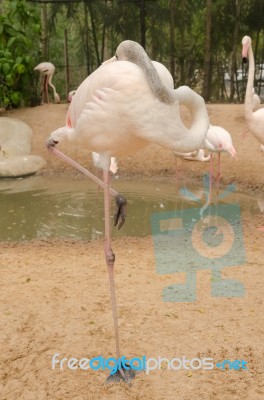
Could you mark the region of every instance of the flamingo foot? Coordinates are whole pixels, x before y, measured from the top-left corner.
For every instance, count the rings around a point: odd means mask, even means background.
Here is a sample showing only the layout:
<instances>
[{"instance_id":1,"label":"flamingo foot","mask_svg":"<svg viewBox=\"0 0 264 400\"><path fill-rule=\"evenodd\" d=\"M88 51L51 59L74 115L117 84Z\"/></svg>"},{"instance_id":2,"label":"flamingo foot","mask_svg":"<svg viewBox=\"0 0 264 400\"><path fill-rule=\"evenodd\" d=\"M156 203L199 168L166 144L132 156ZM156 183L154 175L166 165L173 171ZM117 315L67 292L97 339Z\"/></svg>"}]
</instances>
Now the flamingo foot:
<instances>
[{"instance_id":1,"label":"flamingo foot","mask_svg":"<svg viewBox=\"0 0 264 400\"><path fill-rule=\"evenodd\" d=\"M126 368L122 368L118 370L113 374L110 374L106 380L107 383L115 383L124 381L125 382L128 384L134 379L135 379L135 373L130 367L128 364L124 364Z\"/></svg>"},{"instance_id":2,"label":"flamingo foot","mask_svg":"<svg viewBox=\"0 0 264 400\"><path fill-rule=\"evenodd\" d=\"M125 222L126 216L126 209L127 201L123 196L119 195L118 195L115 197L116 201L116 208L117 206L114 216L114 226L118 226L118 230L122 227Z\"/></svg>"}]
</instances>

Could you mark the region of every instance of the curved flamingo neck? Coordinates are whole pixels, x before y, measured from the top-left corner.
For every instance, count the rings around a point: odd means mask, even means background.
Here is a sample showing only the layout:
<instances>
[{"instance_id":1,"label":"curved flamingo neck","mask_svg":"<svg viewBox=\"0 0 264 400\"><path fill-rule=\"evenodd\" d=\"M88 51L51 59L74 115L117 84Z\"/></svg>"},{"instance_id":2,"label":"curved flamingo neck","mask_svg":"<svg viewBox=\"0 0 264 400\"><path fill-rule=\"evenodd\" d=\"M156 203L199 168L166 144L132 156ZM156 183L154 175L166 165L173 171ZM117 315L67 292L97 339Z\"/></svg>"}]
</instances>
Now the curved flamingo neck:
<instances>
[{"instance_id":1,"label":"curved flamingo neck","mask_svg":"<svg viewBox=\"0 0 264 400\"><path fill-rule=\"evenodd\" d=\"M189 111L191 115L192 123L190 128L185 128L187 133L186 138L186 142L191 143L193 147L199 148L204 142L210 125L205 103L203 98L187 86L182 86L174 91L177 96L179 100L179 104L185 106Z\"/></svg>"},{"instance_id":2,"label":"curved flamingo neck","mask_svg":"<svg viewBox=\"0 0 264 400\"><path fill-rule=\"evenodd\" d=\"M248 52L249 64L248 77L246 90L245 99L245 115L246 119L250 119L252 117L253 111L253 94L252 96L254 85L254 80L255 64L254 57L251 44L250 44Z\"/></svg>"},{"instance_id":3,"label":"curved flamingo neck","mask_svg":"<svg viewBox=\"0 0 264 400\"><path fill-rule=\"evenodd\" d=\"M116 52L116 56L118 60L126 60L131 62L139 66L144 72L147 80L155 96L162 102L168 104L172 104L178 100L175 96L172 90L168 89L163 83L160 78L153 64L145 51L142 46L135 42L127 40L121 43L118 47Z\"/></svg>"},{"instance_id":4,"label":"curved flamingo neck","mask_svg":"<svg viewBox=\"0 0 264 400\"><path fill-rule=\"evenodd\" d=\"M60 100L60 98L53 83L52 82L52 75L49 75L48 78L48 83L50 87L51 87L53 91L53 95L55 100L57 99Z\"/></svg>"},{"instance_id":5,"label":"curved flamingo neck","mask_svg":"<svg viewBox=\"0 0 264 400\"><path fill-rule=\"evenodd\" d=\"M174 117L176 126L173 125L168 128L168 136L173 140L169 143L171 147L176 146L175 141L175 129L180 139L178 144L185 152L196 150L200 148L205 139L207 131L209 127L209 120L205 104L203 98L187 86L183 86L175 90L170 89L165 86L161 80L153 64L145 51L138 43L131 41L123 41L118 47L116 53L117 59L130 61L138 65L143 71L155 97L159 99L161 102L169 105L175 107L175 113ZM192 124L190 128L187 128L179 117L178 103L186 106L190 112L192 117ZM158 141L162 142L162 138L160 136ZM177 147L173 150L177 151Z\"/></svg>"}]
</instances>

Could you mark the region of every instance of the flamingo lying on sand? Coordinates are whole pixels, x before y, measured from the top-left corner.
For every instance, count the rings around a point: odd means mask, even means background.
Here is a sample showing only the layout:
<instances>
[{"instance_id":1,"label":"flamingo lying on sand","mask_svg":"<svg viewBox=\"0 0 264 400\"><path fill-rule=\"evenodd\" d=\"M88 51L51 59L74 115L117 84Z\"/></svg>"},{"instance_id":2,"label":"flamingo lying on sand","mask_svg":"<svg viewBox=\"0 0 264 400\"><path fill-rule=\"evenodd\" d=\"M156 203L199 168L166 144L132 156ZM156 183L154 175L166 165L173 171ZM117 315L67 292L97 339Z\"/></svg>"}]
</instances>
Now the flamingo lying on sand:
<instances>
[{"instance_id":1,"label":"flamingo lying on sand","mask_svg":"<svg viewBox=\"0 0 264 400\"><path fill-rule=\"evenodd\" d=\"M242 40L242 58L245 63L248 58L249 62L248 78L245 97L245 118L248 126L250 130L259 142L263 145L264 143L264 109L262 108L253 111L253 97L252 95L254 87L255 62L252 47L251 38L248 36L244 36Z\"/></svg>"},{"instance_id":2,"label":"flamingo lying on sand","mask_svg":"<svg viewBox=\"0 0 264 400\"><path fill-rule=\"evenodd\" d=\"M60 98L57 92L55 87L52 83L52 78L54 74L55 70L55 66L52 63L48 62L42 62L35 67L34 70L38 70L41 74L42 78L41 87L42 87L41 91L42 103L44 103L45 95L48 103L49 103L48 86L48 85L52 88L54 96L54 99L55 103L60 103Z\"/></svg>"},{"instance_id":3,"label":"flamingo lying on sand","mask_svg":"<svg viewBox=\"0 0 264 400\"><path fill-rule=\"evenodd\" d=\"M153 64L142 47L138 43L131 41L124 41L118 46L115 56L120 62L113 62L109 60L92 73L78 88L70 104L66 119L66 126L53 132L48 140L48 146L51 151L69 161L69 159L54 147L64 138L88 150L98 154L97 164L103 171L103 182L86 170L85 173L89 176L104 189L105 223L105 256L109 277L116 344L116 357L120 358L121 354L120 349L114 283L114 268L115 256L111 248L110 225L110 195L115 196L117 207L114 218L114 224L121 227L125 220L125 199L110 187L110 179L109 168L112 156L122 156L134 153L151 143L158 144L173 151L184 152L193 151L200 148L205 139L209 124L208 116L203 98L187 87L181 87L176 90L169 90L160 79L165 67L160 64ZM179 110L179 99L189 108L193 119L192 125L188 129L182 122ZM126 371L121 368L116 374L121 379L127 380ZM84 173L84 168L71 159L73 165Z\"/></svg>"}]
</instances>

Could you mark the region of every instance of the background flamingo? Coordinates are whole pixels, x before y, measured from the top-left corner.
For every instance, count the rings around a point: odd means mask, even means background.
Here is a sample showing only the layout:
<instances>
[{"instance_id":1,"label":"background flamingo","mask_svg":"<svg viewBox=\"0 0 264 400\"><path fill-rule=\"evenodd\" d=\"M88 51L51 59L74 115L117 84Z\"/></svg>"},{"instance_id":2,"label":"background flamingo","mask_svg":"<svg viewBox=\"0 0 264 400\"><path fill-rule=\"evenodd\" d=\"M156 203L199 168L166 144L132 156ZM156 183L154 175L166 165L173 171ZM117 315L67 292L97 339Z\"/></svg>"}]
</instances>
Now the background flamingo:
<instances>
[{"instance_id":1,"label":"background flamingo","mask_svg":"<svg viewBox=\"0 0 264 400\"><path fill-rule=\"evenodd\" d=\"M89 151L98 153L97 166L103 170L103 182L89 173L89 176L104 188L105 222L105 257L109 275L112 308L115 331L116 347L116 357L120 358L120 352L118 326L114 284L114 268L115 256L111 248L110 225L110 194L116 198L117 208L115 215L115 225L122 225L125 218L125 200L110 187L110 179L109 168L112 156L122 156L136 152L150 143L156 143L173 151L186 152L199 149L204 141L209 124L208 117L204 101L200 96L187 87L182 87L176 90L168 90L160 78L160 70L164 70L164 66L154 67L143 48L135 42L125 41L118 46L116 53L119 62L109 60L90 75L78 88L70 104L66 119L66 126L53 132L48 141L49 148L58 155L63 155L54 147L61 139L65 138L84 147ZM192 125L187 129L182 121L179 110L179 98L189 109L193 118ZM119 372L119 378L126 379L124 372L121 368ZM73 165L80 169L76 162L72 160Z\"/></svg>"},{"instance_id":2,"label":"background flamingo","mask_svg":"<svg viewBox=\"0 0 264 400\"><path fill-rule=\"evenodd\" d=\"M209 151L210 155L210 194L211 194L213 174L213 153L217 153L218 155L217 178L216 177L217 183L217 192L218 194L218 189L220 177L220 157L222 152L228 152L232 157L236 157L237 153L233 145L231 136L229 132L223 128L219 126L210 125L210 127L207 133L205 141L203 147Z\"/></svg>"},{"instance_id":3,"label":"background flamingo","mask_svg":"<svg viewBox=\"0 0 264 400\"><path fill-rule=\"evenodd\" d=\"M231 136L228 131L221 127L220 126L210 125L207 133L206 138L202 146L198 151L189 153L175 153L175 156L188 160L197 161L210 161L210 189L212 188L213 170L213 152L218 154L217 179L217 193L220 177L220 156L222 152L228 152L232 157L236 157L236 151L233 145ZM206 157L204 153L204 149L208 150L210 154Z\"/></svg>"},{"instance_id":4,"label":"background flamingo","mask_svg":"<svg viewBox=\"0 0 264 400\"><path fill-rule=\"evenodd\" d=\"M49 62L43 62L39 64L33 69L40 72L42 78L41 81L41 92L42 102L43 104L46 96L47 102L49 104L48 86L52 87L54 98L55 103L60 103L60 97L56 91L56 89L53 83L52 82L52 78L54 74L55 70L55 66L51 63Z\"/></svg>"},{"instance_id":5,"label":"background flamingo","mask_svg":"<svg viewBox=\"0 0 264 400\"><path fill-rule=\"evenodd\" d=\"M245 118L248 126L250 130L259 142L263 145L264 143L264 111L263 107L253 112L253 98L252 94L254 86L255 63L254 58L252 47L251 38L248 36L244 36L242 40L242 58L245 63L249 59L249 65L247 86L246 89L244 111L245 109Z\"/></svg>"}]
</instances>

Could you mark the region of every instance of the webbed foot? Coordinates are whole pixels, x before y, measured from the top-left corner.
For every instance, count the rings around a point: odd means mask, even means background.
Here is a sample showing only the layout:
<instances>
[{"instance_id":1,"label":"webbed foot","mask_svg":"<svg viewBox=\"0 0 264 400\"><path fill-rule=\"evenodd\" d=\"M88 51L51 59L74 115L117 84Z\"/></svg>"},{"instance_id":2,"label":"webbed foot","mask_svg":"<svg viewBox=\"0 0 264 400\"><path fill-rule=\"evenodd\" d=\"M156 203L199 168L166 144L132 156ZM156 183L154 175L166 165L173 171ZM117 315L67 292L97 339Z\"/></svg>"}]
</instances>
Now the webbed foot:
<instances>
[{"instance_id":1,"label":"webbed foot","mask_svg":"<svg viewBox=\"0 0 264 400\"><path fill-rule=\"evenodd\" d=\"M109 375L107 379L106 380L107 383L114 383L123 381L127 383L128 384L130 384L131 380L135 379L135 371L134 371L130 368L122 368L122 370L118 370L113 374Z\"/></svg>"},{"instance_id":2,"label":"webbed foot","mask_svg":"<svg viewBox=\"0 0 264 400\"><path fill-rule=\"evenodd\" d=\"M114 216L114 226L118 226L118 230L122 227L125 222L126 216L126 209L127 201L123 196L119 195L118 194L115 198L116 202L116 208L117 206Z\"/></svg>"}]
</instances>

